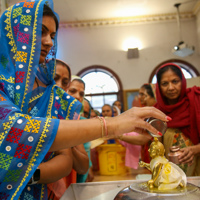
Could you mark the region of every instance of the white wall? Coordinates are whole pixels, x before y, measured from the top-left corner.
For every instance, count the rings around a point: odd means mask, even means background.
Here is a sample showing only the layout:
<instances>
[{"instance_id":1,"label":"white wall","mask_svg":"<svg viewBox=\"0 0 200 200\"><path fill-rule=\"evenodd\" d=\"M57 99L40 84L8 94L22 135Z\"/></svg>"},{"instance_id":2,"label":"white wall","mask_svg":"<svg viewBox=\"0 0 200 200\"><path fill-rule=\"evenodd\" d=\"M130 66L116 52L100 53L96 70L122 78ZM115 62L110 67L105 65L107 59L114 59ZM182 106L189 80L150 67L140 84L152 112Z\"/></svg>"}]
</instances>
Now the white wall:
<instances>
[{"instance_id":1,"label":"white wall","mask_svg":"<svg viewBox=\"0 0 200 200\"><path fill-rule=\"evenodd\" d=\"M195 86L199 86L200 88L200 76L196 77L188 79L187 80L187 88Z\"/></svg>"},{"instance_id":2,"label":"white wall","mask_svg":"<svg viewBox=\"0 0 200 200\"><path fill-rule=\"evenodd\" d=\"M198 12L198 14L196 16L196 21L197 31L198 45L198 49L200 49L200 12Z\"/></svg>"},{"instance_id":3,"label":"white wall","mask_svg":"<svg viewBox=\"0 0 200 200\"><path fill-rule=\"evenodd\" d=\"M152 71L158 64L166 60L174 58L183 60L191 63L200 72L200 57L198 53L198 38L196 20L189 20L187 21L181 21L182 31L182 37L186 44L191 45L195 45L196 50L194 55L183 58L175 56L171 52L172 47L179 43L179 35L176 21L172 22L154 23L122 26L102 26L94 27L72 28L60 28L58 35L58 52L57 57L65 61L71 66L73 75L77 73L84 68L93 65L100 65L108 67L117 73L122 82L124 90L129 89L139 88L143 83L147 82ZM122 46L123 42L126 38L131 36L136 37L141 40L144 47L139 53L139 58L135 59L127 59L127 52L122 51Z\"/></svg>"}]
</instances>

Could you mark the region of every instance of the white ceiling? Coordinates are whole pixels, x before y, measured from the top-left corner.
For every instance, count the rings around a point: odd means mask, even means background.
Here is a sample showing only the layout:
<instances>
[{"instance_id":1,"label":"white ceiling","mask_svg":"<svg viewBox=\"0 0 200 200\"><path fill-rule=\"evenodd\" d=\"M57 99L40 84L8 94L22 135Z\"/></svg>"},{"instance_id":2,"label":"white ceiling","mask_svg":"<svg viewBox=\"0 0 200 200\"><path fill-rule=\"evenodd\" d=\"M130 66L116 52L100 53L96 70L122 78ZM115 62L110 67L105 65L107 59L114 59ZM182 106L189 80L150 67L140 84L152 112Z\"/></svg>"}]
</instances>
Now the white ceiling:
<instances>
[{"instance_id":1,"label":"white ceiling","mask_svg":"<svg viewBox=\"0 0 200 200\"><path fill-rule=\"evenodd\" d=\"M172 20L177 20L177 9L174 5L180 2L179 10L181 19L191 19L196 15L200 8L200 0L53 0L54 4L54 10L59 14L60 20L60 26L69 27L82 27L86 26L109 25L135 23L146 23L159 21ZM1 0L1 1L6 1L8 6L18 2L20 0Z\"/></svg>"},{"instance_id":2,"label":"white ceiling","mask_svg":"<svg viewBox=\"0 0 200 200\"><path fill-rule=\"evenodd\" d=\"M180 12L192 12L195 8L195 6L198 2L198 0L191 0L193 1L185 0L54 0L54 5L55 9L60 15L61 22L73 21L88 20L101 19L110 18L127 17L138 16L162 14L175 13L177 12L176 7L175 9L174 4L178 3L182 3L179 8Z\"/></svg>"},{"instance_id":3,"label":"white ceiling","mask_svg":"<svg viewBox=\"0 0 200 200\"><path fill-rule=\"evenodd\" d=\"M130 17L138 16L155 15L160 15L172 13L176 13L177 11L176 7L174 7L174 4L181 3L179 10L181 12L188 12L193 13L199 4L199 0L54 0L54 5L55 11L59 14L61 23L65 23L71 21L80 21L87 20L106 19L111 18ZM9 6L19 1L20 0L7 0L8 7Z\"/></svg>"}]
</instances>

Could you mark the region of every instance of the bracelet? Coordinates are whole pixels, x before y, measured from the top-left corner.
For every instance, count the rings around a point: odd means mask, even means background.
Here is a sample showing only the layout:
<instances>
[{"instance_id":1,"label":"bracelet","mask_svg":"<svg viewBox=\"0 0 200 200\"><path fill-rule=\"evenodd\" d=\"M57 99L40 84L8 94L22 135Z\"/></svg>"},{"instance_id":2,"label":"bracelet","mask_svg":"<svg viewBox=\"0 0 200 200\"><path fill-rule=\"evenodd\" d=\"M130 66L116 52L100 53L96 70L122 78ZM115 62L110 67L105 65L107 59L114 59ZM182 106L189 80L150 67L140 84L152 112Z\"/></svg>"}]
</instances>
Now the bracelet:
<instances>
[{"instance_id":1,"label":"bracelet","mask_svg":"<svg viewBox=\"0 0 200 200\"><path fill-rule=\"evenodd\" d=\"M98 116L97 117L100 121L101 122L102 134L102 139L104 136L104 126L103 128L104 124L102 117Z\"/></svg>"},{"instance_id":2,"label":"bracelet","mask_svg":"<svg viewBox=\"0 0 200 200\"><path fill-rule=\"evenodd\" d=\"M105 136L108 136L108 131L106 121L104 117L102 117L104 124L105 132Z\"/></svg>"}]
</instances>

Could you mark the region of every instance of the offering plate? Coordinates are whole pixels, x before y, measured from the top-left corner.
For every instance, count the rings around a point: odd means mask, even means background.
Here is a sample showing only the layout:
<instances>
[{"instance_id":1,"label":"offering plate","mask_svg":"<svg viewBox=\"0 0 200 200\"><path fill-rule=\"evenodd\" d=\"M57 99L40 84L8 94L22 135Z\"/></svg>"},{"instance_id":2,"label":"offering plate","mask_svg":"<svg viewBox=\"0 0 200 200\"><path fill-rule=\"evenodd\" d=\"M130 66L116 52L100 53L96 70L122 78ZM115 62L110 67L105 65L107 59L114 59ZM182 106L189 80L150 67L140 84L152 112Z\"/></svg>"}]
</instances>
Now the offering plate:
<instances>
[{"instance_id":1,"label":"offering plate","mask_svg":"<svg viewBox=\"0 0 200 200\"><path fill-rule=\"evenodd\" d=\"M169 190L159 190L155 188L153 189L149 189L147 183L148 182L136 182L123 189L118 193L114 199L115 200L141 200L139 199L148 200L199 200L200 198L200 188L188 182L186 188L183 188L179 187L175 189Z\"/></svg>"}]
</instances>

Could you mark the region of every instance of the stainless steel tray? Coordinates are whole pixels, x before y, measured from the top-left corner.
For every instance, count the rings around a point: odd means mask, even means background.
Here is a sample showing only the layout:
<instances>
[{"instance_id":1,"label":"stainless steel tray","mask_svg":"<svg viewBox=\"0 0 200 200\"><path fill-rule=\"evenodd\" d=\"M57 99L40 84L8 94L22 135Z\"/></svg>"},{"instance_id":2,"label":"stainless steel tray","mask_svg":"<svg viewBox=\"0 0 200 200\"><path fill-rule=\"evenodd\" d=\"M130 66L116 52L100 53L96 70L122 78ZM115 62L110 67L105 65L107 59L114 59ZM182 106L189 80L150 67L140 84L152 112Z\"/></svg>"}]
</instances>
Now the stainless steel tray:
<instances>
[{"instance_id":1,"label":"stainless steel tray","mask_svg":"<svg viewBox=\"0 0 200 200\"><path fill-rule=\"evenodd\" d=\"M182 195L173 196L165 195L165 196L154 194L151 195L137 191L132 191L134 190L129 187L133 184L138 184L144 182L149 180L131 180L117 181L97 182L83 183L71 184L69 188L66 191L60 200L114 200L141 200L139 199L148 200L195 200L200 199L200 194L199 190L200 184L200 176L198 177L188 177L188 183L190 183L198 187L197 188L194 192L185 193ZM122 193L126 194L127 196L122 198ZM120 198L119 194L121 194L121 199Z\"/></svg>"},{"instance_id":2,"label":"stainless steel tray","mask_svg":"<svg viewBox=\"0 0 200 200\"><path fill-rule=\"evenodd\" d=\"M148 189L146 182L143 182L143 181L139 183L134 183L131 185L123 189L118 193L114 199L115 200L141 200L139 199L147 200L151 200L149 199L156 200L181 200L185 199L194 200L199 200L200 192L200 191L199 187L194 185L190 183L188 183L186 188L179 188L176 190L160 191L155 189L151 190Z\"/></svg>"}]
</instances>

